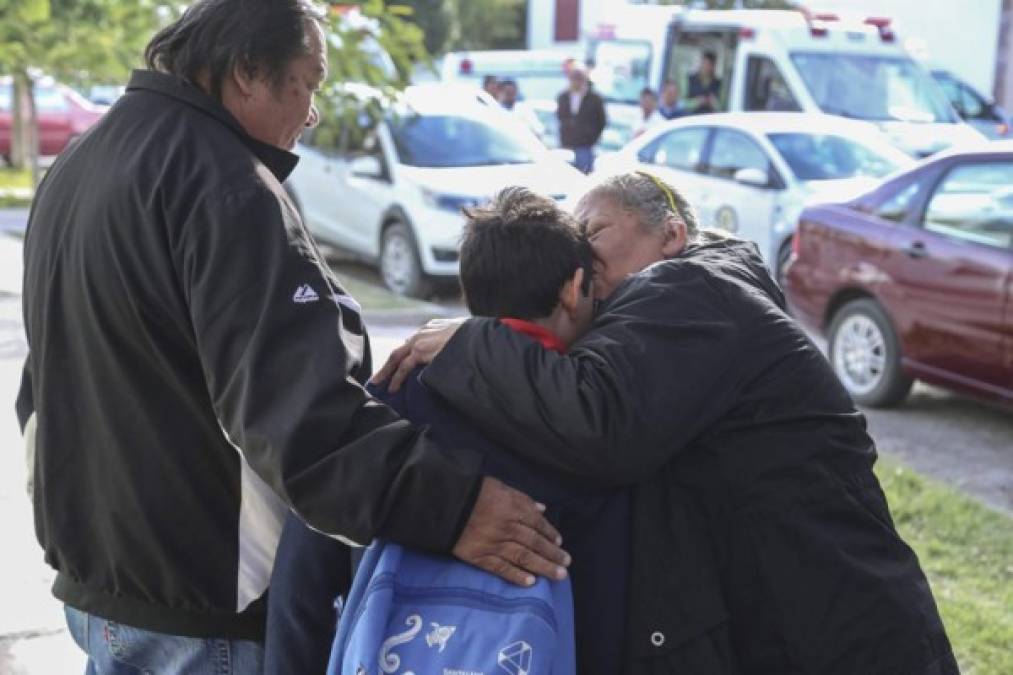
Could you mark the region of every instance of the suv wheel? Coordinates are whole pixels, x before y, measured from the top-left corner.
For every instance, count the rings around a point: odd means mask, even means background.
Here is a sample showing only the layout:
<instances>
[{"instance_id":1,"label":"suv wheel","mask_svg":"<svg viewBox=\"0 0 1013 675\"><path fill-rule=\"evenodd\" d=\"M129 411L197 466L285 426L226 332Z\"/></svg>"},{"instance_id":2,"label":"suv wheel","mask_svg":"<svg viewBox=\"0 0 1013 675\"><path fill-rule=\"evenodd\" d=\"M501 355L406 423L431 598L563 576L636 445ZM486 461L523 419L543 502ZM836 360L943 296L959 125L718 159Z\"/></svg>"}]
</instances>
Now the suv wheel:
<instances>
[{"instance_id":1,"label":"suv wheel","mask_svg":"<svg viewBox=\"0 0 1013 675\"><path fill-rule=\"evenodd\" d=\"M430 283L422 269L419 255L413 234L406 224L399 222L395 222L386 228L383 235L380 254L380 272L386 286L396 294L422 298L427 297L430 291Z\"/></svg>"},{"instance_id":2,"label":"suv wheel","mask_svg":"<svg viewBox=\"0 0 1013 675\"><path fill-rule=\"evenodd\" d=\"M864 298L847 303L835 315L829 329L830 362L839 379L857 403L875 407L885 407L900 403L907 395L913 383L913 379L903 373L901 365L900 344L891 322L879 304L872 299Z\"/></svg>"},{"instance_id":3,"label":"suv wheel","mask_svg":"<svg viewBox=\"0 0 1013 675\"><path fill-rule=\"evenodd\" d=\"M775 280L783 290L786 276L787 266L790 261L792 244L791 243L791 237L787 241L782 244L779 250L775 264Z\"/></svg>"}]
</instances>

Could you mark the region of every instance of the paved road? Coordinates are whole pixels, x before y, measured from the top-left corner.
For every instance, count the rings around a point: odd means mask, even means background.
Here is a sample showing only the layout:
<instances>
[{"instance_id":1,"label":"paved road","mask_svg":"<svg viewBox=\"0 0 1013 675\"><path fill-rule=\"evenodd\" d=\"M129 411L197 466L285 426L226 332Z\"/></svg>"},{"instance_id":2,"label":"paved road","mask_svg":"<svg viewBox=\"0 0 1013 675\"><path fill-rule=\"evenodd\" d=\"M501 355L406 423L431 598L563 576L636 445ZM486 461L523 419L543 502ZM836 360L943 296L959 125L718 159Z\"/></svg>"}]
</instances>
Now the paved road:
<instances>
[{"instance_id":1,"label":"paved road","mask_svg":"<svg viewBox=\"0 0 1013 675\"><path fill-rule=\"evenodd\" d=\"M0 232L23 233L27 224L28 216L28 208L23 209L0 209Z\"/></svg>"},{"instance_id":2,"label":"paved road","mask_svg":"<svg viewBox=\"0 0 1013 675\"><path fill-rule=\"evenodd\" d=\"M916 384L914 391L902 407L889 410L866 410L870 432L883 456L896 458L920 472L932 476L974 496L993 508L1013 516L1013 410L925 385Z\"/></svg>"}]
</instances>

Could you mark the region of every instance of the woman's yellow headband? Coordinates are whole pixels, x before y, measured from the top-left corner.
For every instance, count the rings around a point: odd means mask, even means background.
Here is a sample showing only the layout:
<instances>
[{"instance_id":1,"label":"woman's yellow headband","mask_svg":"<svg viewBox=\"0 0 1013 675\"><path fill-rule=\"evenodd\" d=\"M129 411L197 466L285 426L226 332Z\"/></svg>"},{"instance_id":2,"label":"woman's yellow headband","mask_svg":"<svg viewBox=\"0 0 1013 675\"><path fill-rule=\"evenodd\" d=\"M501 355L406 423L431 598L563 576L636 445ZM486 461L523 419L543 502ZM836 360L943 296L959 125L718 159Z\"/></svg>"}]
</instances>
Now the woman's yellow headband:
<instances>
[{"instance_id":1,"label":"woman's yellow headband","mask_svg":"<svg viewBox=\"0 0 1013 675\"><path fill-rule=\"evenodd\" d=\"M680 213L676 206L674 196L668 186L657 177L645 171L636 171L637 174L647 177L653 182L666 197L672 210L676 215L680 215Z\"/></svg>"}]
</instances>

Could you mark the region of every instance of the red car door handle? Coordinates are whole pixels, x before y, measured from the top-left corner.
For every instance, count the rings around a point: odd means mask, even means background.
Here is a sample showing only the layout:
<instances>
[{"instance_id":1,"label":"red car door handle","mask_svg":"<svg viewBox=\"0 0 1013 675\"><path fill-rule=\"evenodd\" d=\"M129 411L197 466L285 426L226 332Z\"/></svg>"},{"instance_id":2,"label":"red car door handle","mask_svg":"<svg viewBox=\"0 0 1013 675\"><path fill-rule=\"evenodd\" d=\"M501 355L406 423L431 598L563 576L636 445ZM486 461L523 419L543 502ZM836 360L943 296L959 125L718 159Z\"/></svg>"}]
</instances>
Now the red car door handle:
<instances>
[{"instance_id":1,"label":"red car door handle","mask_svg":"<svg viewBox=\"0 0 1013 675\"><path fill-rule=\"evenodd\" d=\"M915 259L923 258L928 256L928 252L924 243L920 241L913 242L903 249L908 256Z\"/></svg>"}]
</instances>

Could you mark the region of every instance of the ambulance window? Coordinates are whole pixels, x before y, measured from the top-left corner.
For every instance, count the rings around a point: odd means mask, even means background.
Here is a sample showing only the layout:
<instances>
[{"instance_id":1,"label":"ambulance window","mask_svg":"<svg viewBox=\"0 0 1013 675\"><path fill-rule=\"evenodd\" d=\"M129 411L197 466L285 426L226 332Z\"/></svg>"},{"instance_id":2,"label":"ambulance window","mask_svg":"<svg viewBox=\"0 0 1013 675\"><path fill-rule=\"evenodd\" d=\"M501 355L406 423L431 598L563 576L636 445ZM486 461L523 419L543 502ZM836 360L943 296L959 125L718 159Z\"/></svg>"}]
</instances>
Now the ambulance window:
<instances>
[{"instance_id":1,"label":"ambulance window","mask_svg":"<svg viewBox=\"0 0 1013 675\"><path fill-rule=\"evenodd\" d=\"M604 40L592 44L592 60L594 65L591 74L591 79L598 93L610 101L622 103L638 103L641 91L648 85L648 77L651 55L651 46L649 42L635 41Z\"/></svg>"},{"instance_id":2,"label":"ambulance window","mask_svg":"<svg viewBox=\"0 0 1013 675\"><path fill-rule=\"evenodd\" d=\"M776 64L770 58L759 56L750 56L748 60L746 103L745 110L750 111L802 111Z\"/></svg>"},{"instance_id":3,"label":"ambulance window","mask_svg":"<svg viewBox=\"0 0 1013 675\"><path fill-rule=\"evenodd\" d=\"M691 77L698 75L705 53L712 53L716 58L715 73L720 89L718 110L723 110L727 108L728 93L738 41L738 32L723 30L681 30L678 34L668 53L662 79L678 82L683 102L689 97Z\"/></svg>"}]
</instances>

